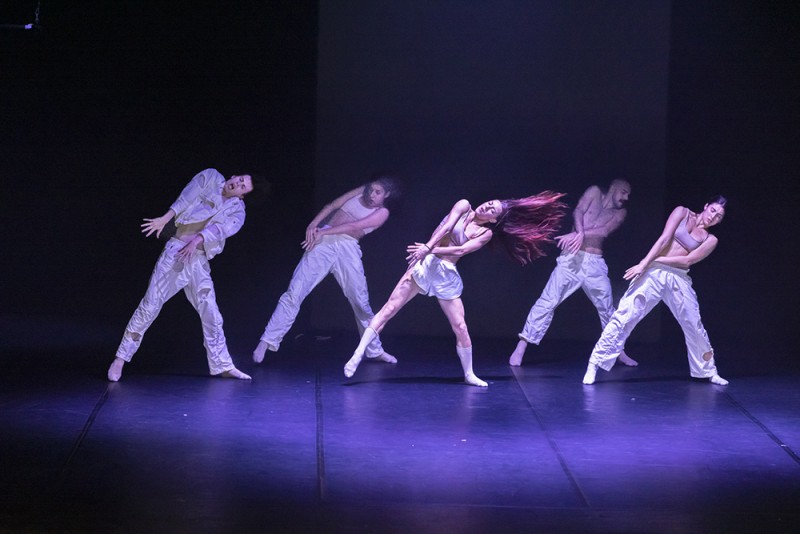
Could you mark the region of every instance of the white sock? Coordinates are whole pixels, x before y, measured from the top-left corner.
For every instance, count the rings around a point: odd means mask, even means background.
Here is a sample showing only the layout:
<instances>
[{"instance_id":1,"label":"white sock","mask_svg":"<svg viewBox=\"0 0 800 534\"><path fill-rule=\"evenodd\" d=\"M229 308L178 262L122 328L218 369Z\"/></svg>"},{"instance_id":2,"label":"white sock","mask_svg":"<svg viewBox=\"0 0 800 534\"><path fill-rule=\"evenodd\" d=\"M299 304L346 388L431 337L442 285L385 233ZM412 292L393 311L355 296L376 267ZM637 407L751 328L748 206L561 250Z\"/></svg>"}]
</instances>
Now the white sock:
<instances>
[{"instance_id":1,"label":"white sock","mask_svg":"<svg viewBox=\"0 0 800 534\"><path fill-rule=\"evenodd\" d=\"M384 352L377 356L373 357L366 356L369 359L375 361L380 361L393 364L397 363L397 358L392 355L388 353Z\"/></svg>"},{"instance_id":2,"label":"white sock","mask_svg":"<svg viewBox=\"0 0 800 534\"><path fill-rule=\"evenodd\" d=\"M364 332L358 345L352 357L346 364L344 368L344 373L347 378L352 377L362 360L367 346L377 337L377 332L370 327L367 327Z\"/></svg>"},{"instance_id":3,"label":"white sock","mask_svg":"<svg viewBox=\"0 0 800 534\"><path fill-rule=\"evenodd\" d=\"M709 379L711 383L719 385L728 385L729 381L724 379L718 375L716 374L709 378Z\"/></svg>"},{"instance_id":4,"label":"white sock","mask_svg":"<svg viewBox=\"0 0 800 534\"><path fill-rule=\"evenodd\" d=\"M583 384L590 385L594 383L596 378L596 375L598 367L596 364L589 362L586 373L583 379Z\"/></svg>"},{"instance_id":5,"label":"white sock","mask_svg":"<svg viewBox=\"0 0 800 534\"><path fill-rule=\"evenodd\" d=\"M488 384L484 381L478 378L474 373L472 367L472 347L461 347L457 346L456 349L463 369L465 380L468 384L483 387L488 387Z\"/></svg>"}]
</instances>

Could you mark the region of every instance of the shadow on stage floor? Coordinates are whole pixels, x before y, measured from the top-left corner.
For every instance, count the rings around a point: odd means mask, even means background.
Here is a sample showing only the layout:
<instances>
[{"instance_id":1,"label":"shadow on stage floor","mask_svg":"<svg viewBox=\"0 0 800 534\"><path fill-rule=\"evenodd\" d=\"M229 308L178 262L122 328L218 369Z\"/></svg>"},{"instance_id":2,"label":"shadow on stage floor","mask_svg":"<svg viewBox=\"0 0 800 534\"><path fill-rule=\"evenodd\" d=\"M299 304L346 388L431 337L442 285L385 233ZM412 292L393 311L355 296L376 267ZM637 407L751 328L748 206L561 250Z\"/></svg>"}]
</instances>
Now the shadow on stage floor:
<instances>
[{"instance_id":1,"label":"shadow on stage floor","mask_svg":"<svg viewBox=\"0 0 800 534\"><path fill-rule=\"evenodd\" d=\"M341 369L354 345L351 338L292 342L257 367L243 355L235 361L254 377L252 382L209 378L202 353L157 355L152 345L127 366L121 383L109 384L104 377L109 355L47 352L6 354L0 362L0 430L2 437L0 531L91 532L712 532L734 531L795 532L800 528L800 393L797 369L766 368L745 355L718 362L728 388L688 378L685 354L646 346L629 348L642 365L600 373L594 386L581 385L588 350L586 345L550 343L530 348L522 368L505 365L515 341L475 340L475 370L490 386L486 389L464 386L452 339L385 339L385 345L400 359L397 365L365 362L351 380L344 379Z\"/></svg>"}]
</instances>

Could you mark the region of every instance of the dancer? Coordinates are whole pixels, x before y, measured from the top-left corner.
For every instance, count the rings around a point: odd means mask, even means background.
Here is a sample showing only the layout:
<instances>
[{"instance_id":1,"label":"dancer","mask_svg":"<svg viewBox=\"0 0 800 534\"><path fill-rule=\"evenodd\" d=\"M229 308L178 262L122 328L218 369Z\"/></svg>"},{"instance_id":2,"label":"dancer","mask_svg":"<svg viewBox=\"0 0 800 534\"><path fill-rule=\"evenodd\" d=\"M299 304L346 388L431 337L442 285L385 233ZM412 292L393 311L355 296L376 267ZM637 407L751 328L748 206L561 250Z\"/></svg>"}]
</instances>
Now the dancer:
<instances>
[{"instance_id":1,"label":"dancer","mask_svg":"<svg viewBox=\"0 0 800 534\"><path fill-rule=\"evenodd\" d=\"M359 241L362 237L382 226L388 219L390 212L385 206L387 200L398 193L396 181L388 175L377 173L364 185L346 193L325 206L306 228L306 239L301 243L305 252L294 272L287 291L281 296L253 354L253 359L257 364L263 361L266 350L277 351L282 340L293 324L304 300L315 287L329 274L333 274L354 312L360 336L374 315L370 306ZM380 341L377 337L367 348L368 357L377 361L396 363L397 359L384 351Z\"/></svg>"},{"instance_id":2,"label":"dancer","mask_svg":"<svg viewBox=\"0 0 800 534\"><path fill-rule=\"evenodd\" d=\"M542 244L552 241L551 237L564 214L565 205L558 201L564 194L547 191L535 196L519 199L487 201L473 210L467 200L459 200L425 243L415 243L407 248L409 267L393 291L386 303L371 321L352 357L344 367L345 377L352 377L361 361L367 346L375 339L392 317L418 293L436 297L456 336L456 351L460 359L466 383L486 388L487 383L476 376L472 368L472 345L465 319L464 307L460 297L464 286L455 265L460 258L481 248L495 236L499 238L511 256L524 265L543 255Z\"/></svg>"},{"instance_id":3,"label":"dancer","mask_svg":"<svg viewBox=\"0 0 800 534\"><path fill-rule=\"evenodd\" d=\"M663 300L681 326L686 340L691 377L707 378L714 384L727 385L728 381L718 376L714 358L714 352L701 321L697 297L688 274L689 267L705 259L716 247L719 240L707 230L721 221L725 213L726 199L720 195L707 202L700 213L693 212L687 208L680 206L674 209L668 219L661 235L643 260L625 272L624 278L631 281L630 285L594 348L583 380L583 384L594 384L598 367L608 371L612 368L627 338L635 326L659 301Z\"/></svg>"},{"instance_id":4,"label":"dancer","mask_svg":"<svg viewBox=\"0 0 800 534\"><path fill-rule=\"evenodd\" d=\"M148 237L154 233L159 237L167 224L175 217L176 234L169 239L156 263L145 295L127 325L114 360L108 370L108 380L115 382L120 380L124 364L130 361L140 345L144 334L158 315L164 303L182 289L201 319L210 375L247 380L251 377L235 368L229 354L223 329L223 320L217 306L209 261L223 250L226 239L239 231L245 221L245 207L243 198L255 189L251 175L235 175L227 180L215 169L205 169L192 179L166 213L160 217L144 220L142 231Z\"/></svg>"},{"instance_id":5,"label":"dancer","mask_svg":"<svg viewBox=\"0 0 800 534\"><path fill-rule=\"evenodd\" d=\"M591 186L583 194L573 212L574 227L572 232L555 238L562 252L557 259L557 263L541 295L530 310L522 332L518 334L519 340L509 359L510 366L520 366L529 342L539 345L550 325L556 308L580 287L596 308L601 322L601 329L605 327L614 312L612 292L602 248L604 240L620 226L625 219L627 211L624 207L628 200L631 190L630 184L625 180L617 179L612 181L605 193L597 186ZM637 362L630 358L622 351L618 359L626 365L637 366Z\"/></svg>"}]
</instances>

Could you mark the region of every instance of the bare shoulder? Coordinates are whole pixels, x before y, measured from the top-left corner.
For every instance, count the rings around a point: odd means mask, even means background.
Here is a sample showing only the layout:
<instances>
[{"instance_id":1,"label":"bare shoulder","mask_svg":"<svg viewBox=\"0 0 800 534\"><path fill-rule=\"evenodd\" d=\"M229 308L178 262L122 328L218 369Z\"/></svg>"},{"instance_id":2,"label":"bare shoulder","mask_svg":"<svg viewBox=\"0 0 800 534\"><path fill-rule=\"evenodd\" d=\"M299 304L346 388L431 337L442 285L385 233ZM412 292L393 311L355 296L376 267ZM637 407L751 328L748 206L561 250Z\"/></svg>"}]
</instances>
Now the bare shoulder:
<instances>
[{"instance_id":1,"label":"bare shoulder","mask_svg":"<svg viewBox=\"0 0 800 534\"><path fill-rule=\"evenodd\" d=\"M599 186L593 185L586 189L579 200L579 205L586 207L598 201L602 200L603 193Z\"/></svg>"},{"instance_id":2,"label":"bare shoulder","mask_svg":"<svg viewBox=\"0 0 800 534\"><path fill-rule=\"evenodd\" d=\"M587 188L583 194L584 196L591 197L597 197L602 196L603 192L601 188L596 185L592 185Z\"/></svg>"},{"instance_id":3,"label":"bare shoulder","mask_svg":"<svg viewBox=\"0 0 800 534\"><path fill-rule=\"evenodd\" d=\"M457 211L462 212L471 209L471 205L467 199L460 199L455 203L453 207L453 211Z\"/></svg>"}]
</instances>

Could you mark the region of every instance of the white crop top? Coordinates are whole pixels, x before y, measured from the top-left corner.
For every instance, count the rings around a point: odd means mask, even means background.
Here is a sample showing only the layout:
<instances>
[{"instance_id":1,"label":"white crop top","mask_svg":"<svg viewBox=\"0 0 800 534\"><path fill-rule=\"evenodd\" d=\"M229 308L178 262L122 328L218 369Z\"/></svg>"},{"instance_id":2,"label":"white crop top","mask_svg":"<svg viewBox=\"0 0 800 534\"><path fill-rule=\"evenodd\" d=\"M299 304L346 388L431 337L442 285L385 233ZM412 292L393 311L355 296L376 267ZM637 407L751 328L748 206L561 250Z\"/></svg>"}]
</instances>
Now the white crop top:
<instances>
[{"instance_id":1,"label":"white crop top","mask_svg":"<svg viewBox=\"0 0 800 534\"><path fill-rule=\"evenodd\" d=\"M379 208L366 208L361 202L361 195L359 195L350 199L344 203L340 210L348 215L353 221L362 219L374 213ZM369 227L362 230L365 235L373 231L376 227Z\"/></svg>"}]
</instances>

